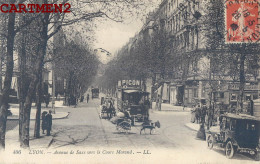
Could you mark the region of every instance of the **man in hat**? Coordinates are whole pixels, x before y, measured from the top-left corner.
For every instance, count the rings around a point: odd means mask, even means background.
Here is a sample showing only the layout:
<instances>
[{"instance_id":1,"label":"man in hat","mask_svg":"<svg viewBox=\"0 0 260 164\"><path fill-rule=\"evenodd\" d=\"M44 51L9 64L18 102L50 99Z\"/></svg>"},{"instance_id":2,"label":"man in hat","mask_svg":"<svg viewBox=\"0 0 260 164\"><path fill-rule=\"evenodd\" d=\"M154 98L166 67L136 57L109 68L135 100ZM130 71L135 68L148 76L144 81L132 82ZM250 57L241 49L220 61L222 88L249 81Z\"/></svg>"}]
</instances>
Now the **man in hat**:
<instances>
[{"instance_id":1,"label":"man in hat","mask_svg":"<svg viewBox=\"0 0 260 164\"><path fill-rule=\"evenodd\" d=\"M52 111L50 109L49 112L46 116L46 122L47 136L50 136L50 132L52 127L52 113L51 115Z\"/></svg>"}]
</instances>

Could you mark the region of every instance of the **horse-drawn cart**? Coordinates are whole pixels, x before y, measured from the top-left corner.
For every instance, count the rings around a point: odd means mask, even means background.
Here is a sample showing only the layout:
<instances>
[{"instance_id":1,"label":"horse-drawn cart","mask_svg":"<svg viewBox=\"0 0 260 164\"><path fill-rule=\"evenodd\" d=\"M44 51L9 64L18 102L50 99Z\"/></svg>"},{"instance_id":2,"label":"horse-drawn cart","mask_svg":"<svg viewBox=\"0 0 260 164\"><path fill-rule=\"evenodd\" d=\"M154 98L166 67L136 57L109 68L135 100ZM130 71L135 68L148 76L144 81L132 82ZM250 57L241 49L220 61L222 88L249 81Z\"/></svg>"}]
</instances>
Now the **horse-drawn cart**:
<instances>
[{"instance_id":1,"label":"horse-drawn cart","mask_svg":"<svg viewBox=\"0 0 260 164\"><path fill-rule=\"evenodd\" d=\"M127 118L120 118L117 120L117 124L116 128L119 132L126 133L126 134L130 132L131 128L131 120Z\"/></svg>"},{"instance_id":2,"label":"horse-drawn cart","mask_svg":"<svg viewBox=\"0 0 260 164\"><path fill-rule=\"evenodd\" d=\"M111 119L114 115L115 117L116 111L114 107L114 102L112 98L108 97L107 97L103 99L102 98L101 107L100 118L102 119L104 118Z\"/></svg>"}]
</instances>

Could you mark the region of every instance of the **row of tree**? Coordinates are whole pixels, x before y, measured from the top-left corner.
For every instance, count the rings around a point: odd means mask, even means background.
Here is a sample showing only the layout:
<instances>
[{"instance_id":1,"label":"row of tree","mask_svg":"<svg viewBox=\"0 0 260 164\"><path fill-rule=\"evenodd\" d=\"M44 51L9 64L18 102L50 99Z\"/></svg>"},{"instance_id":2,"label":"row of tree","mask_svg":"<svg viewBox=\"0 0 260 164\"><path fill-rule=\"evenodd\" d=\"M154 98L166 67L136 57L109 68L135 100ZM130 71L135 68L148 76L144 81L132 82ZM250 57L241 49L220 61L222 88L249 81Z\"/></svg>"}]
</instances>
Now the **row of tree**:
<instances>
[{"instance_id":1,"label":"row of tree","mask_svg":"<svg viewBox=\"0 0 260 164\"><path fill-rule=\"evenodd\" d=\"M0 106L0 149L5 149L5 143L6 126L7 118L7 113L12 80L14 75L14 61L15 63L14 53L18 53L19 71L18 75L19 115L19 134L20 146L24 148L29 148L30 128L30 116L33 97L36 97L37 111L36 116L35 137L39 137L40 123L42 89L42 74L44 66L47 62L51 62L55 64L55 69L60 76L67 80L69 84L67 90L70 95L75 91L80 93L84 92L90 83L90 79L95 75L97 67L97 59L92 53L90 49L83 46L77 42L69 42L64 46L59 48L59 52L52 49L58 42L50 40L64 27L68 27L69 34L73 33L76 24L84 28L84 24L90 24L94 18L103 18L118 21L122 21L127 18L131 18L142 15L142 11L147 9L148 4L152 4L152 1L146 1L140 2L133 0L114 0L94 1L86 0L80 1L74 0L70 1L66 0L61 1L55 0L50 1L46 0L35 1L25 0L0 0L0 4L25 4L29 3L50 4L70 3L72 7L70 14L60 13L0 13L1 26L0 37L1 45L0 50L2 62L4 66L3 74L1 66L1 72L4 77L3 87L1 91ZM81 33L89 31L82 28ZM1 80L2 85L2 75Z\"/></svg>"},{"instance_id":2,"label":"row of tree","mask_svg":"<svg viewBox=\"0 0 260 164\"><path fill-rule=\"evenodd\" d=\"M67 43L65 47L61 48L59 52L60 56L60 57L55 59L54 61L55 65L55 72L56 76L66 80L65 96L65 100L66 100L65 104L70 105L72 100L71 98L75 98L73 99L79 98L84 95L88 88L91 84L97 72L99 64L99 61L91 49L87 48L87 46L82 46L77 44L73 41L68 43Z\"/></svg>"}]
</instances>

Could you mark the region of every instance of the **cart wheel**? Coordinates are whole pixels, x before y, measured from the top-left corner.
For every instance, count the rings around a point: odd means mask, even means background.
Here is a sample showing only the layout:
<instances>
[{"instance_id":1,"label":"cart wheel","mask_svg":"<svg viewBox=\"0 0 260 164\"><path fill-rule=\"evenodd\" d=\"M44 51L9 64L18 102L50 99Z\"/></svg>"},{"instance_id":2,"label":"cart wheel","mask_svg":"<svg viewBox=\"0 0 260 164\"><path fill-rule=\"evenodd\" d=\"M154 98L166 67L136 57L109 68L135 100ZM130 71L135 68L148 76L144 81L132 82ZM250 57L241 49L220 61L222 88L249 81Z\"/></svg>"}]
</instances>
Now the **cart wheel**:
<instances>
[{"instance_id":1,"label":"cart wheel","mask_svg":"<svg viewBox=\"0 0 260 164\"><path fill-rule=\"evenodd\" d=\"M230 159L234 156L235 152L234 146L233 145L231 141L228 141L228 142L225 147L225 149L226 157Z\"/></svg>"},{"instance_id":2,"label":"cart wheel","mask_svg":"<svg viewBox=\"0 0 260 164\"><path fill-rule=\"evenodd\" d=\"M212 149L213 147L213 136L210 134L207 139L207 145L209 149Z\"/></svg>"},{"instance_id":3,"label":"cart wheel","mask_svg":"<svg viewBox=\"0 0 260 164\"><path fill-rule=\"evenodd\" d=\"M129 122L124 121L118 124L119 130L121 132L123 132L127 134L127 132L128 134L131 129L131 126Z\"/></svg>"}]
</instances>

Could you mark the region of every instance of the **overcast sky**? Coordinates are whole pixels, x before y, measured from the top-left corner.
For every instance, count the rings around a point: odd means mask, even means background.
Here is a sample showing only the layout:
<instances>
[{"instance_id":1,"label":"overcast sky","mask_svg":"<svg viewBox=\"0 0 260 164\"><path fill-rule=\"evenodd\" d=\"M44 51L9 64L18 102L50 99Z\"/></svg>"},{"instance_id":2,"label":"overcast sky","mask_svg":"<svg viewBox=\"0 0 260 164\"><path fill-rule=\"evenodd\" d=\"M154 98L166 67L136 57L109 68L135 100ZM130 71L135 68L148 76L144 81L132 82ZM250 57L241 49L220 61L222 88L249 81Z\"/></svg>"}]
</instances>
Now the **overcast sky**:
<instances>
[{"instance_id":1,"label":"overcast sky","mask_svg":"<svg viewBox=\"0 0 260 164\"><path fill-rule=\"evenodd\" d=\"M124 45L128 42L129 38L133 37L137 31L138 32L140 30L143 24L144 23L140 20L137 20L130 23L119 23L111 21L104 22L100 25L96 27L98 28L95 30L96 41L94 41L94 44L95 48L101 48L105 49L113 54Z\"/></svg>"},{"instance_id":2,"label":"overcast sky","mask_svg":"<svg viewBox=\"0 0 260 164\"><path fill-rule=\"evenodd\" d=\"M119 23L111 20L107 20L105 21L104 19L96 24L95 35L94 48L102 48L108 51L113 54L129 41L129 38L133 37L137 32L139 32L142 27L144 23L144 19L145 17L142 18L129 18L122 23ZM143 14L146 15L151 11L155 11L154 10L158 5L161 1L162 0L150 0L151 2L153 1L153 6L148 7L147 13Z\"/></svg>"}]
</instances>

